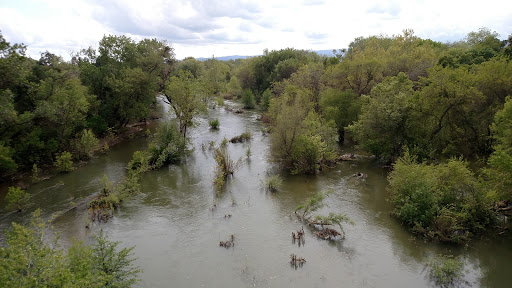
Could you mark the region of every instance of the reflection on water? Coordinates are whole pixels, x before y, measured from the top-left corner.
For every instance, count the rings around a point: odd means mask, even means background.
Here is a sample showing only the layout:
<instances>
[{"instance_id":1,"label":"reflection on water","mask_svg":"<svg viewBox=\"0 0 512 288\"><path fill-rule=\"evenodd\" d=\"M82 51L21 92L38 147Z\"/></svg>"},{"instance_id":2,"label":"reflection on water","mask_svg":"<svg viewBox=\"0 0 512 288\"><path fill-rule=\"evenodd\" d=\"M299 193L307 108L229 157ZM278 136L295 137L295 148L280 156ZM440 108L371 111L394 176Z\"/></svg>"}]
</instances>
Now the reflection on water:
<instances>
[{"instance_id":1,"label":"reflection on water","mask_svg":"<svg viewBox=\"0 0 512 288\"><path fill-rule=\"evenodd\" d=\"M73 238L87 241L101 228L115 240L123 241L124 246L136 245L137 262L144 270L140 287L340 287L430 287L424 265L437 253L449 253L463 256L468 270L467 281L489 287L506 287L512 256L511 239L488 240L470 243L468 247L456 247L428 243L414 237L389 215L391 209L386 188L386 172L370 160L354 163L344 162L317 176L298 176L282 175L284 179L281 191L273 194L262 191L260 181L277 170L268 161L268 138L262 132L257 113L249 111L239 115L220 108L209 111L209 117L204 116L192 133L194 152L182 163L146 173L141 182L142 193L125 202L112 220L104 224L96 224L89 230L84 228L84 210L75 208L58 217L54 224L56 231L60 232L62 245L68 245ZM139 139L114 148L106 155L93 159L89 165L31 187L30 192L47 217L56 211L67 210L71 202L78 202L99 190L101 177L105 174L115 183L125 175L125 167L133 152L145 148L146 139ZM335 191L325 200L328 205L317 213L344 212L355 222L355 226L345 225L346 239L337 243L317 239L308 227L303 227L306 232L304 246L292 243L291 232L296 231L304 225L292 214L297 205L317 192L326 189ZM229 144L229 150L233 159L243 158L243 164L222 195L217 196L212 183L215 163L210 150L201 148L201 144L239 135L248 128L253 134L253 139L249 143ZM13 213L1 216L0 226L3 232L11 221L27 221L26 214ZM288 264L292 253L305 258L307 262L301 268L295 269ZM231 234L236 236L235 246L228 249L219 247L219 241L228 239ZM220 131L209 131L208 119L220 119ZM358 171L369 174L365 182L351 176ZM247 160L246 151L250 145L252 156Z\"/></svg>"}]
</instances>

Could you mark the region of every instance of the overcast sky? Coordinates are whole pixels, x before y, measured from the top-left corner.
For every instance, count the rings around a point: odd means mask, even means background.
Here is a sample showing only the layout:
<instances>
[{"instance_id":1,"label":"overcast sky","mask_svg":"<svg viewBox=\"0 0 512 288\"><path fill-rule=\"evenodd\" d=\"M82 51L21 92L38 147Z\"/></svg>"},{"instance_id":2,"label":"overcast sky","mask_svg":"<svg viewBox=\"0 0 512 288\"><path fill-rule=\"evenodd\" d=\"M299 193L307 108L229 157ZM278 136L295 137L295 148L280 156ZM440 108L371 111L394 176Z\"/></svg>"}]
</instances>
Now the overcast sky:
<instances>
[{"instance_id":1,"label":"overcast sky","mask_svg":"<svg viewBox=\"0 0 512 288\"><path fill-rule=\"evenodd\" d=\"M140 0L136 1L110 0L0 0L0 31L10 43L25 43L28 47L28 54L37 60L42 52L48 50L69 60L70 52L91 46L97 48L99 40L105 35L112 34L118 35L125 34L136 40L147 38L165 39L174 47L177 58L181 59L188 56L201 57L236 55L260 55L265 48L272 50L289 47L316 50L346 48L355 37L381 34L396 35L406 28L413 29L417 36L445 42L462 40L468 32L476 31L481 27L487 27L499 33L504 40L512 31L512 2L495 0L475 1L428 0L424 1L405 0L383 1L297 0L293 1L273 0L217 1L195 0Z\"/></svg>"}]
</instances>

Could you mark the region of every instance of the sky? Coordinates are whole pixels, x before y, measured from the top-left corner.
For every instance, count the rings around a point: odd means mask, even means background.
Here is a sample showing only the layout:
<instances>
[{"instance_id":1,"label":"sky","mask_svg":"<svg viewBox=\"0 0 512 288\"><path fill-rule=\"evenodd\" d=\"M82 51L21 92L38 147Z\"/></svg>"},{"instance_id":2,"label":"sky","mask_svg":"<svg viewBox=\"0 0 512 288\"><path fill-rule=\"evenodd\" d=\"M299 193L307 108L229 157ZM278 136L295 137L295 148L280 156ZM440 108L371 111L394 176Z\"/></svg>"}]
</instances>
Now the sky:
<instances>
[{"instance_id":1,"label":"sky","mask_svg":"<svg viewBox=\"0 0 512 288\"><path fill-rule=\"evenodd\" d=\"M139 0L135 1L121 0L0 0L0 31L10 44L23 43L28 46L27 54L38 60L42 52L49 51L69 60L71 53L90 47L96 48L103 35L126 35L137 41L146 38L155 38L168 41L175 50L176 58L240 55L261 55L264 49L275 50L289 47L298 49L321 50L346 48L356 37L384 34L390 36L400 34L405 29L413 29L416 36L444 42L463 40L467 33L486 27L500 34L502 40L512 33L512 5L510 1L488 0L484 1L420 0L369 1L361 0L344 1L340 0L297 0L293 1L275 0L210 1L202 0Z\"/></svg>"}]
</instances>

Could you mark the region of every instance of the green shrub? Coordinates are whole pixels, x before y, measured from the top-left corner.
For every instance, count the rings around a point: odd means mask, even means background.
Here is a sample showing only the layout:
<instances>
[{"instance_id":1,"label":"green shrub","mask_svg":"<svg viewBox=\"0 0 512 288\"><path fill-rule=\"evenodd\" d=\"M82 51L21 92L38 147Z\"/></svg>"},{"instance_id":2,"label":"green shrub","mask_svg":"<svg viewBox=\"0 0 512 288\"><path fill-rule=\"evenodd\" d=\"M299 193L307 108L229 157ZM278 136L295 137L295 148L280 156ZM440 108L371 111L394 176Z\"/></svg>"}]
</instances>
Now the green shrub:
<instances>
[{"instance_id":1,"label":"green shrub","mask_svg":"<svg viewBox=\"0 0 512 288\"><path fill-rule=\"evenodd\" d=\"M39 177L37 164L34 163L32 167L32 175L31 179L33 183L36 183L40 181L41 179Z\"/></svg>"},{"instance_id":2,"label":"green shrub","mask_svg":"<svg viewBox=\"0 0 512 288\"><path fill-rule=\"evenodd\" d=\"M15 210L20 212L27 207L30 203L30 198L31 198L30 194L18 187L8 187L8 192L5 199L6 199L7 204L6 208L10 210Z\"/></svg>"},{"instance_id":3,"label":"green shrub","mask_svg":"<svg viewBox=\"0 0 512 288\"><path fill-rule=\"evenodd\" d=\"M260 107L264 110L268 110L269 104L270 106L270 101L272 98L272 93L270 89L266 89L262 95L260 101Z\"/></svg>"},{"instance_id":4,"label":"green shrub","mask_svg":"<svg viewBox=\"0 0 512 288\"><path fill-rule=\"evenodd\" d=\"M6 237L5 244L0 247L0 282L3 287L130 287L136 284L141 269L134 265L133 248L121 248L118 242L110 241L101 231L91 246L86 246L81 242L76 242L66 251L59 246L56 237L48 244L47 237L48 226L40 217L40 210L36 210L28 227L13 222L11 229L5 233Z\"/></svg>"},{"instance_id":5,"label":"green shrub","mask_svg":"<svg viewBox=\"0 0 512 288\"><path fill-rule=\"evenodd\" d=\"M452 255L447 255L443 256L439 255L428 265L430 269L429 274L430 279L435 282L436 285L443 287L454 287L461 283L467 283L463 280L464 274L464 265L462 261L455 259Z\"/></svg>"},{"instance_id":6,"label":"green shrub","mask_svg":"<svg viewBox=\"0 0 512 288\"><path fill-rule=\"evenodd\" d=\"M281 177L278 175L274 175L264 180L266 181L262 181L262 185L266 191L273 192L277 192L281 187L283 181Z\"/></svg>"},{"instance_id":7,"label":"green shrub","mask_svg":"<svg viewBox=\"0 0 512 288\"><path fill-rule=\"evenodd\" d=\"M210 128L214 130L218 130L220 125L220 123L219 119L214 119L209 121Z\"/></svg>"},{"instance_id":8,"label":"green shrub","mask_svg":"<svg viewBox=\"0 0 512 288\"><path fill-rule=\"evenodd\" d=\"M391 199L395 207L393 213L414 231L425 236L443 241L458 243L469 239L472 235L481 233L496 220L489 209L490 205L485 198L485 193L481 188L472 172L467 168L467 164L461 160L451 159L447 163L435 165L429 165L425 163L417 163L415 158L407 153L395 163L394 169L388 176Z\"/></svg>"},{"instance_id":9,"label":"green shrub","mask_svg":"<svg viewBox=\"0 0 512 288\"><path fill-rule=\"evenodd\" d=\"M160 124L156 131L150 144L148 150L150 157L150 164L157 168L161 167L165 164L178 162L182 157L188 154L186 139L182 136L177 125L173 122L166 122Z\"/></svg>"},{"instance_id":10,"label":"green shrub","mask_svg":"<svg viewBox=\"0 0 512 288\"><path fill-rule=\"evenodd\" d=\"M241 100L244 108L247 109L254 109L256 105L256 102L255 97L251 90L249 89L245 89L242 94Z\"/></svg>"},{"instance_id":11,"label":"green shrub","mask_svg":"<svg viewBox=\"0 0 512 288\"><path fill-rule=\"evenodd\" d=\"M239 143L243 142L248 141L252 138L252 133L248 130L247 130L241 134L230 139L230 142L233 143Z\"/></svg>"},{"instance_id":12,"label":"green shrub","mask_svg":"<svg viewBox=\"0 0 512 288\"><path fill-rule=\"evenodd\" d=\"M303 203L298 205L295 210L295 213L302 211L301 219L306 220L311 217L311 213L325 206L323 202L326 196L332 192L332 190L330 190L325 192L321 191L316 193L315 195L311 197L306 199Z\"/></svg>"},{"instance_id":13,"label":"green shrub","mask_svg":"<svg viewBox=\"0 0 512 288\"><path fill-rule=\"evenodd\" d=\"M88 159L92 157L93 156L93 152L98 149L99 141L95 136L91 129L84 129L80 135L79 139L76 140L76 149L78 153L78 158L81 159Z\"/></svg>"},{"instance_id":14,"label":"green shrub","mask_svg":"<svg viewBox=\"0 0 512 288\"><path fill-rule=\"evenodd\" d=\"M61 154L56 156L56 160L54 164L57 168L59 172L70 172L74 170L71 153L67 152L68 151L63 151Z\"/></svg>"},{"instance_id":15,"label":"green shrub","mask_svg":"<svg viewBox=\"0 0 512 288\"><path fill-rule=\"evenodd\" d=\"M0 176L16 171L16 170L18 166L14 160L13 161L14 150L8 147L4 146L0 142Z\"/></svg>"},{"instance_id":16,"label":"green shrub","mask_svg":"<svg viewBox=\"0 0 512 288\"><path fill-rule=\"evenodd\" d=\"M240 167L241 163L241 158L236 162L232 160L227 147L227 139L224 139L219 146L214 148L214 155L216 163L217 163L215 176L214 180L214 184L217 192L221 192L228 178L233 176L235 171Z\"/></svg>"}]
</instances>

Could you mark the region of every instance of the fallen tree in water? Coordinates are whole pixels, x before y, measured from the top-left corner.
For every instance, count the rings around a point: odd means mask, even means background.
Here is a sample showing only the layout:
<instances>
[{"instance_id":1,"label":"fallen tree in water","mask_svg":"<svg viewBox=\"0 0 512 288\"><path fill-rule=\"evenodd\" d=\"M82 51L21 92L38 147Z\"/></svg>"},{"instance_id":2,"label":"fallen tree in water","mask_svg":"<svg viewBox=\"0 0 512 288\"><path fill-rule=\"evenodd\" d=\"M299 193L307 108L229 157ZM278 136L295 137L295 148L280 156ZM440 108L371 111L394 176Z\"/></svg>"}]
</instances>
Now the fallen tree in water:
<instances>
[{"instance_id":1,"label":"fallen tree in water","mask_svg":"<svg viewBox=\"0 0 512 288\"><path fill-rule=\"evenodd\" d=\"M310 226L317 230L314 234L318 237L325 240L338 240L346 238L342 223L348 223L352 225L355 223L348 217L344 214L331 212L328 216L323 216L319 215L312 217L311 213L326 206L322 201L333 191L329 191L325 192L319 192L313 196L305 200L303 204L298 205L295 212L302 221L306 222ZM331 228L326 228L323 226L330 226L333 225L337 225L341 231L337 231ZM297 214L300 210L303 214ZM294 232L291 236L295 238Z\"/></svg>"}]
</instances>

